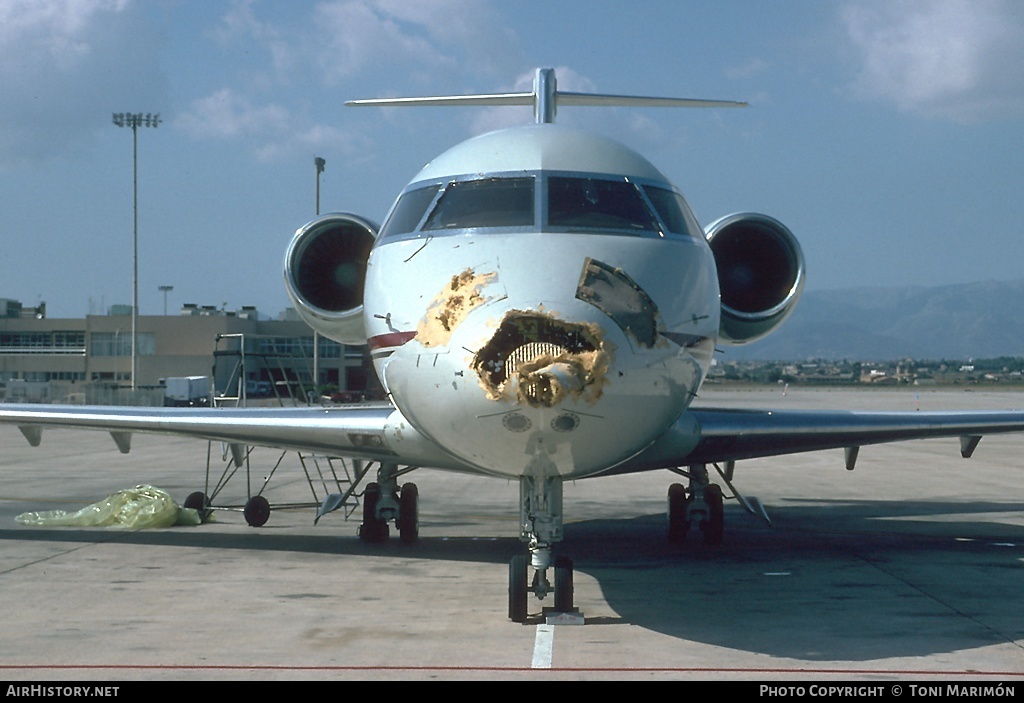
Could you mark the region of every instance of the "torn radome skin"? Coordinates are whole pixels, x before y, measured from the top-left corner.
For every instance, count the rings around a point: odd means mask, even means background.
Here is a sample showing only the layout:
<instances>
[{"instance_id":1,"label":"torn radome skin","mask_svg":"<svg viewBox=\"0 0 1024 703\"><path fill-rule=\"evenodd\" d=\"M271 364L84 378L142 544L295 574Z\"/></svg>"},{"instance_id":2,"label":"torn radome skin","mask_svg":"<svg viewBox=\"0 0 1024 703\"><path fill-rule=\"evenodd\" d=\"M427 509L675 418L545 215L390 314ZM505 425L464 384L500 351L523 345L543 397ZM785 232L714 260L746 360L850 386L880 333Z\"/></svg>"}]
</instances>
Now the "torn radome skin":
<instances>
[{"instance_id":1,"label":"torn radome skin","mask_svg":"<svg viewBox=\"0 0 1024 703\"><path fill-rule=\"evenodd\" d=\"M450 283L437 295L428 308L427 313L417 326L416 339L425 347L443 346L447 344L453 331L472 310L490 299L481 293L482 289L498 277L496 272L477 274L468 268L461 273L452 277Z\"/></svg>"},{"instance_id":2,"label":"torn radome skin","mask_svg":"<svg viewBox=\"0 0 1024 703\"><path fill-rule=\"evenodd\" d=\"M592 404L601 396L612 361L612 346L604 340L604 332L599 325L592 323L571 323L560 320L551 313L512 310L507 312L491 338L474 356L472 366L480 377L482 387L491 400L513 400L535 407L553 407L567 398L582 399Z\"/></svg>"}]
</instances>

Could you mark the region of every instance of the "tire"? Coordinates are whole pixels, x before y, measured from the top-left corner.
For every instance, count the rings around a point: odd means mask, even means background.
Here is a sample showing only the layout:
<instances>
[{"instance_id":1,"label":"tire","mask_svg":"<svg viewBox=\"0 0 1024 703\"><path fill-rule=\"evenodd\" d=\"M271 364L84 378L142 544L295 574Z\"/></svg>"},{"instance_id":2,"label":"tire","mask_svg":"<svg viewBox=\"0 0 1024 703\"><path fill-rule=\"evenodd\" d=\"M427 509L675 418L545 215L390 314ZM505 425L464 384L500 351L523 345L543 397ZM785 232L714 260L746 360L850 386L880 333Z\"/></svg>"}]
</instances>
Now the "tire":
<instances>
[{"instance_id":1,"label":"tire","mask_svg":"<svg viewBox=\"0 0 1024 703\"><path fill-rule=\"evenodd\" d=\"M362 541L369 543L381 543L387 541L389 534L389 528L386 522L376 517L376 509L380 496L380 486L376 482L372 482L367 485L363 495L363 521L359 529L359 536Z\"/></svg>"},{"instance_id":2,"label":"tire","mask_svg":"<svg viewBox=\"0 0 1024 703\"><path fill-rule=\"evenodd\" d=\"M682 484L674 483L668 488L668 506L667 510L668 524L668 530L667 535L669 543L675 545L685 544L688 530L687 507L688 502L685 488Z\"/></svg>"},{"instance_id":3,"label":"tire","mask_svg":"<svg viewBox=\"0 0 1024 703\"><path fill-rule=\"evenodd\" d=\"M527 618L527 555L516 555L509 562L509 585L508 589L509 603L509 617L513 622L525 623Z\"/></svg>"},{"instance_id":4,"label":"tire","mask_svg":"<svg viewBox=\"0 0 1024 703\"><path fill-rule=\"evenodd\" d=\"M717 545L722 543L724 534L724 514L722 488L716 484L711 484L706 488L704 497L709 509L709 518L702 523L703 538L706 544Z\"/></svg>"},{"instance_id":5,"label":"tire","mask_svg":"<svg viewBox=\"0 0 1024 703\"><path fill-rule=\"evenodd\" d=\"M555 582L554 597L554 608L556 612L563 613L572 612L574 608L573 564L572 560L566 557L558 557L555 562L554 573Z\"/></svg>"},{"instance_id":6,"label":"tire","mask_svg":"<svg viewBox=\"0 0 1024 703\"><path fill-rule=\"evenodd\" d=\"M262 527L268 520L271 512L271 508L267 499L261 495L250 497L246 503L243 510L243 514L248 525L254 527Z\"/></svg>"},{"instance_id":7,"label":"tire","mask_svg":"<svg viewBox=\"0 0 1024 703\"><path fill-rule=\"evenodd\" d=\"M183 506L184 508L197 510L203 523L207 522L212 511L209 508L209 501L205 493L198 491L190 494L186 497Z\"/></svg>"},{"instance_id":8,"label":"tire","mask_svg":"<svg viewBox=\"0 0 1024 703\"><path fill-rule=\"evenodd\" d=\"M401 543L410 544L416 542L418 538L418 490L416 485L412 483L402 485L399 502L399 517L396 521Z\"/></svg>"}]
</instances>

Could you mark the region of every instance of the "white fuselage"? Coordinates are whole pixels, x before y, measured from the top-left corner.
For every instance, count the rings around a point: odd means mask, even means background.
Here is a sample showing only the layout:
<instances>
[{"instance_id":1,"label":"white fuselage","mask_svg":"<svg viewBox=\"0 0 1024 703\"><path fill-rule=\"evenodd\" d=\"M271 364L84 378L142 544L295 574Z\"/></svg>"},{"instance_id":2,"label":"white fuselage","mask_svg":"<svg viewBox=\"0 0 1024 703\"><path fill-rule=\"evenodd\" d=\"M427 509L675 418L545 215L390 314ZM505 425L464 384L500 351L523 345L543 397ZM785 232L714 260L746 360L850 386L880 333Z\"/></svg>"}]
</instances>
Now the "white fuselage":
<instances>
[{"instance_id":1,"label":"white fuselage","mask_svg":"<svg viewBox=\"0 0 1024 703\"><path fill-rule=\"evenodd\" d=\"M719 326L718 280L712 254L684 200L676 194L675 233L667 231L661 205L651 204L673 189L662 175L638 156L610 140L553 125L539 125L485 135L455 148L428 165L404 192L413 206L396 205L370 256L363 304L367 334L377 373L398 409L417 430L462 460L490 474L580 477L599 473L636 454L653 441L685 410L708 370ZM653 221L650 225L622 222L595 211L602 199L618 213L630 210L621 201L636 198ZM487 207L464 206L454 214L456 198L472 188ZM512 196L491 197L489 188L504 188ZM480 213L497 202L503 211ZM526 214L508 213L517 206Z\"/></svg>"}]
</instances>

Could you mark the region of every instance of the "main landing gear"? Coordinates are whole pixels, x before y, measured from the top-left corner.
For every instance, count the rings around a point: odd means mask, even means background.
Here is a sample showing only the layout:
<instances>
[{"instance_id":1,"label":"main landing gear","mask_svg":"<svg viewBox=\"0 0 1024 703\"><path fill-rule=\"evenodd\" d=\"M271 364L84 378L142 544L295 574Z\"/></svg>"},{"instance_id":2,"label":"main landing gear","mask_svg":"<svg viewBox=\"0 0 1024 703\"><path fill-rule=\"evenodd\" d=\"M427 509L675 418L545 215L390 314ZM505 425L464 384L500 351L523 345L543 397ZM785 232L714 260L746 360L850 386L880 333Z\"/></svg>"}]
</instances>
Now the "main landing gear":
<instances>
[{"instance_id":1,"label":"main landing gear","mask_svg":"<svg viewBox=\"0 0 1024 703\"><path fill-rule=\"evenodd\" d=\"M399 470L396 464L381 463L377 473L377 481L366 484L362 498L363 519L359 529L359 539L369 543L381 543L388 539L390 531L389 522L394 521L402 543L410 544L418 540L418 489L414 483L405 483L399 489L398 478L416 467Z\"/></svg>"},{"instance_id":2,"label":"main landing gear","mask_svg":"<svg viewBox=\"0 0 1024 703\"><path fill-rule=\"evenodd\" d=\"M710 483L706 465L701 464L688 467L688 472L679 472L690 479L688 488L679 483L672 484L668 491L668 539L671 544L681 544L685 542L688 534L692 528L699 528L702 532L705 543L716 545L722 542L724 531L723 493L719 485Z\"/></svg>"},{"instance_id":3,"label":"main landing gear","mask_svg":"<svg viewBox=\"0 0 1024 703\"><path fill-rule=\"evenodd\" d=\"M509 563L508 616L513 622L524 623L528 616L528 595L531 591L538 599L543 600L549 594L553 594L553 608L545 610L549 617L569 618L575 622L582 622L582 616L574 606L573 565L571 560L563 556L555 558L552 570L551 551L553 544L562 539L562 479L555 477L540 478L520 476L520 539L529 544L530 555L521 554L514 556ZM554 583L549 579L549 571L553 571ZM533 569L532 579L528 578L531 565Z\"/></svg>"},{"instance_id":4,"label":"main landing gear","mask_svg":"<svg viewBox=\"0 0 1024 703\"><path fill-rule=\"evenodd\" d=\"M709 544L721 544L724 532L723 491L719 485L710 483L706 464L691 465L685 470L673 468L674 472L689 479L688 488L678 483L672 484L668 491L668 541L673 544L684 544L689 530L699 528L703 534L704 541ZM713 463L716 472L729 489L730 493L747 512L764 520L770 527L772 522L760 500L753 496L745 497L738 492L732 482L735 465L735 461L727 461L724 469Z\"/></svg>"}]
</instances>

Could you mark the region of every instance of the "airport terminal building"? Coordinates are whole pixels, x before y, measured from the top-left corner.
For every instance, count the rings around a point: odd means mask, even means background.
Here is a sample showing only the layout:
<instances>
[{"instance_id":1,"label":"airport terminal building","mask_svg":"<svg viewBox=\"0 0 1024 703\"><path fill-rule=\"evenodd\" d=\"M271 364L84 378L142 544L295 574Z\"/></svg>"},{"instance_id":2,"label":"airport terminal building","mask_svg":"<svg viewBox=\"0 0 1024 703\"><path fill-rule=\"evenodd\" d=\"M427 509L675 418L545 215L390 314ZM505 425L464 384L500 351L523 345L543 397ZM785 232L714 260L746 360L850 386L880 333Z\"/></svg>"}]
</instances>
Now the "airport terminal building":
<instances>
[{"instance_id":1,"label":"airport terminal building","mask_svg":"<svg viewBox=\"0 0 1024 703\"><path fill-rule=\"evenodd\" d=\"M149 405L162 404L166 378L210 376L215 395L234 397L294 397L314 388L344 391L355 397L372 385L373 372L366 363L364 346L344 346L315 334L305 322L287 312L278 320L261 319L255 308L228 311L211 306L185 305L178 315L137 316L135 393L132 389L131 306L113 306L107 315L89 315L81 319L50 319L45 316L45 303L36 308L25 307L15 300L0 299L0 399L10 402L58 402Z\"/></svg>"}]
</instances>

